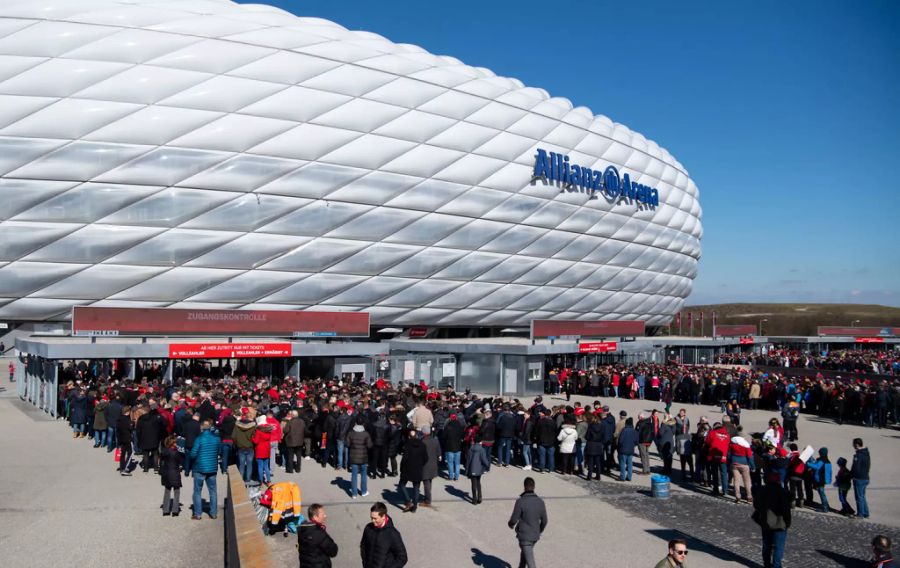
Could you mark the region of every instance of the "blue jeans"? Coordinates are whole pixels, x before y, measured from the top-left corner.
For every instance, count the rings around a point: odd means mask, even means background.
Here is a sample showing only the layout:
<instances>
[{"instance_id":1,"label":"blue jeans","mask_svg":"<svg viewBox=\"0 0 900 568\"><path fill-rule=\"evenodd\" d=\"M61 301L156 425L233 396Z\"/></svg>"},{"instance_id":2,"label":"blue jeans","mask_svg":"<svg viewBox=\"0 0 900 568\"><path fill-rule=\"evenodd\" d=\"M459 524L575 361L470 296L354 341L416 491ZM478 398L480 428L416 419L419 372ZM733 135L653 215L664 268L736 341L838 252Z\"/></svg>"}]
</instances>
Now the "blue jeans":
<instances>
[{"instance_id":1,"label":"blue jeans","mask_svg":"<svg viewBox=\"0 0 900 568\"><path fill-rule=\"evenodd\" d=\"M640 400L645 398L645 387L643 386L639 386L638 392Z\"/></svg>"},{"instance_id":2,"label":"blue jeans","mask_svg":"<svg viewBox=\"0 0 900 568\"><path fill-rule=\"evenodd\" d=\"M204 482L206 483L209 493L209 515L214 518L217 514L217 496L216 473L200 473L194 470L193 477L193 512L194 516L200 516L202 513L202 500L201 495Z\"/></svg>"},{"instance_id":3,"label":"blue jeans","mask_svg":"<svg viewBox=\"0 0 900 568\"><path fill-rule=\"evenodd\" d=\"M869 518L869 511L866 499L866 489L869 483L869 480L853 479L852 481L855 499L857 507L857 516L864 518Z\"/></svg>"},{"instance_id":4,"label":"blue jeans","mask_svg":"<svg viewBox=\"0 0 900 568\"><path fill-rule=\"evenodd\" d=\"M817 490L820 500L822 507L823 512L830 512L830 507L825 490L825 486L818 486Z\"/></svg>"},{"instance_id":5,"label":"blue jeans","mask_svg":"<svg viewBox=\"0 0 900 568\"><path fill-rule=\"evenodd\" d=\"M79 433L85 433L86 431L86 425L83 423L79 423L77 424L73 423L73 428L74 432Z\"/></svg>"},{"instance_id":6,"label":"blue jeans","mask_svg":"<svg viewBox=\"0 0 900 568\"><path fill-rule=\"evenodd\" d=\"M237 454L238 458L238 467L244 482L249 483L252 478L252 465L254 457L254 449L239 449Z\"/></svg>"},{"instance_id":7,"label":"blue jeans","mask_svg":"<svg viewBox=\"0 0 900 568\"><path fill-rule=\"evenodd\" d=\"M269 483L271 480L271 476L269 458L256 458L257 472L260 483Z\"/></svg>"},{"instance_id":8,"label":"blue jeans","mask_svg":"<svg viewBox=\"0 0 900 568\"><path fill-rule=\"evenodd\" d=\"M624 455L620 453L619 457L619 461L620 479L623 479L627 481L631 481L632 477L633 467L633 454Z\"/></svg>"},{"instance_id":9,"label":"blue jeans","mask_svg":"<svg viewBox=\"0 0 900 568\"><path fill-rule=\"evenodd\" d=\"M445 461L447 465L448 477L451 480L458 480L460 473L460 462L461 452L449 452L445 452Z\"/></svg>"},{"instance_id":10,"label":"blue jeans","mask_svg":"<svg viewBox=\"0 0 900 568\"><path fill-rule=\"evenodd\" d=\"M337 468L339 469L350 466L349 461L349 448L345 446L345 442L342 440L337 440Z\"/></svg>"},{"instance_id":11,"label":"blue jeans","mask_svg":"<svg viewBox=\"0 0 900 568\"><path fill-rule=\"evenodd\" d=\"M512 444L513 438L501 437L499 441L499 456L498 454L499 462L503 465L507 465L510 463L511 455Z\"/></svg>"},{"instance_id":12,"label":"blue jeans","mask_svg":"<svg viewBox=\"0 0 900 568\"><path fill-rule=\"evenodd\" d=\"M351 464L350 466L351 474L351 497L355 498L358 494L357 489L357 477L361 472L361 485L359 491L360 494L367 494L368 464Z\"/></svg>"},{"instance_id":13,"label":"blue jeans","mask_svg":"<svg viewBox=\"0 0 900 568\"><path fill-rule=\"evenodd\" d=\"M191 448L185 447L185 450L183 462L183 468L186 475L189 475L191 472L192 461L191 454Z\"/></svg>"},{"instance_id":14,"label":"blue jeans","mask_svg":"<svg viewBox=\"0 0 900 568\"><path fill-rule=\"evenodd\" d=\"M107 451L112 452L116 448L117 444L117 435L115 427L108 427L107 430Z\"/></svg>"},{"instance_id":15,"label":"blue jeans","mask_svg":"<svg viewBox=\"0 0 900 568\"><path fill-rule=\"evenodd\" d=\"M221 447L221 472L225 474L230 464L230 460L231 454L233 450L233 443L229 442L227 443L223 443Z\"/></svg>"},{"instance_id":16,"label":"blue jeans","mask_svg":"<svg viewBox=\"0 0 900 568\"><path fill-rule=\"evenodd\" d=\"M417 507L419 500L419 492L420 482L408 482L412 484L412 496L407 486L407 482L404 482L401 484L399 484L400 491L404 498L405 502L411 503L414 508Z\"/></svg>"},{"instance_id":17,"label":"blue jeans","mask_svg":"<svg viewBox=\"0 0 900 568\"><path fill-rule=\"evenodd\" d=\"M764 568L782 568L782 558L784 554L787 532L782 530L776 531L762 530L762 551Z\"/></svg>"},{"instance_id":18,"label":"blue jeans","mask_svg":"<svg viewBox=\"0 0 900 568\"><path fill-rule=\"evenodd\" d=\"M104 430L96 431L95 436L95 440L94 447L98 447L107 445L107 431L105 428Z\"/></svg>"},{"instance_id":19,"label":"blue jeans","mask_svg":"<svg viewBox=\"0 0 900 568\"><path fill-rule=\"evenodd\" d=\"M584 444L579 439L576 443L575 459L574 459L576 468L582 468L584 463Z\"/></svg>"},{"instance_id":20,"label":"blue jeans","mask_svg":"<svg viewBox=\"0 0 900 568\"><path fill-rule=\"evenodd\" d=\"M530 443L522 443L522 455L524 462L524 466L532 466L532 454L531 456L532 447Z\"/></svg>"},{"instance_id":21,"label":"blue jeans","mask_svg":"<svg viewBox=\"0 0 900 568\"><path fill-rule=\"evenodd\" d=\"M543 471L549 468L550 472L555 470L555 447L551 446L538 446L538 457L539 469Z\"/></svg>"}]
</instances>

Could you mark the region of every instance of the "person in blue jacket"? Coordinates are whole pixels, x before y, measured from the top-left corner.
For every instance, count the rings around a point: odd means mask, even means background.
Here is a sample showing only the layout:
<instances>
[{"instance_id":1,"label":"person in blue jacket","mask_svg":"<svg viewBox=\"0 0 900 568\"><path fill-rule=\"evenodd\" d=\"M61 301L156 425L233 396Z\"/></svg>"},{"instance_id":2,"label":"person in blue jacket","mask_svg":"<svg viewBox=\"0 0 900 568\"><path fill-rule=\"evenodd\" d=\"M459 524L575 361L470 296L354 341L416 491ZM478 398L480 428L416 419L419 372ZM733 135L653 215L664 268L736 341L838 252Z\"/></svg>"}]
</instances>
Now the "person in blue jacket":
<instances>
[{"instance_id":1,"label":"person in blue jacket","mask_svg":"<svg viewBox=\"0 0 900 568\"><path fill-rule=\"evenodd\" d=\"M221 450L221 441L217 431L212 428L212 421L204 420L201 424L201 433L194 442L193 447L190 452L192 462L193 490L193 520L200 520L202 516L202 490L205 481L209 491L209 514L211 519L217 519L217 489L216 480Z\"/></svg>"},{"instance_id":2,"label":"person in blue jacket","mask_svg":"<svg viewBox=\"0 0 900 568\"><path fill-rule=\"evenodd\" d=\"M828 457L828 449L824 447L819 449L818 458L814 457L807 461L806 468L810 472L813 488L817 489L821 503L821 512L829 512L830 508L828 500L824 489L831 484L832 476L832 465Z\"/></svg>"}]
</instances>

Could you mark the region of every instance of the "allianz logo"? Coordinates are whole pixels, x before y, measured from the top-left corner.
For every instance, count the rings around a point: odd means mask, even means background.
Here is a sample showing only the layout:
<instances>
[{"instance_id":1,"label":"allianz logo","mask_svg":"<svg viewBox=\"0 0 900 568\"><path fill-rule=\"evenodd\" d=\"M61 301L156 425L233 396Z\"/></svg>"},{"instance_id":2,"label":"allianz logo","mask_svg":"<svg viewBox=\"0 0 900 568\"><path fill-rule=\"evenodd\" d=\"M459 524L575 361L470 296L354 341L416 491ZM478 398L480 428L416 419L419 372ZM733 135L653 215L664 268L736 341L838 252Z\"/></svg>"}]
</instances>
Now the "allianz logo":
<instances>
[{"instance_id":1,"label":"allianz logo","mask_svg":"<svg viewBox=\"0 0 900 568\"><path fill-rule=\"evenodd\" d=\"M657 189L632 181L628 173L620 173L614 166L610 165L602 171L570 163L569 156L538 148L535 159L532 183L541 179L545 184L555 182L561 185L563 191L580 191L589 193L592 199L596 199L598 192L611 203L619 204L623 202L637 204L639 208L654 208L659 206L659 194Z\"/></svg>"}]
</instances>

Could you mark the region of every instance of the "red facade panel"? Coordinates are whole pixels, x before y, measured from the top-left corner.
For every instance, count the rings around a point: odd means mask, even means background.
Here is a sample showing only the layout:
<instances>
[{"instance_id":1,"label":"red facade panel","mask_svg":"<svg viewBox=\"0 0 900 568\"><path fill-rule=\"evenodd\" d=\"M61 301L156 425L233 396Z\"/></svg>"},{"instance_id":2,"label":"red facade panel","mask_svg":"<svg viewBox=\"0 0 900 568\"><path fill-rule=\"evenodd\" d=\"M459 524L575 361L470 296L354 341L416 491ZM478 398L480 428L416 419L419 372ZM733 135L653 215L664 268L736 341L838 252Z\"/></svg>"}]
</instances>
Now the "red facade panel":
<instances>
[{"instance_id":1,"label":"red facade panel","mask_svg":"<svg viewBox=\"0 0 900 568\"><path fill-rule=\"evenodd\" d=\"M72 321L72 335L202 335L209 336L264 335L308 337L367 337L369 333L369 314L364 312L265 311L255 310L202 310L155 308L128 308L74 307Z\"/></svg>"}]
</instances>

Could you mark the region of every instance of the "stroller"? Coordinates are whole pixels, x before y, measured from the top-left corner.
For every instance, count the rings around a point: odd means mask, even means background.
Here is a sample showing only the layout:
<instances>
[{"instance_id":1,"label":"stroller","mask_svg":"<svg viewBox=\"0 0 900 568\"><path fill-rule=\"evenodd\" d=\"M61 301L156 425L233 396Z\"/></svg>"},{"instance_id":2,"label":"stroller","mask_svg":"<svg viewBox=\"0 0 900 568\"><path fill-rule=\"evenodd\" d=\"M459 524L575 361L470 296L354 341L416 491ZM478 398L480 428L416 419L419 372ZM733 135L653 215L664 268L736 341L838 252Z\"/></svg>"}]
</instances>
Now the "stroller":
<instances>
[{"instance_id":1,"label":"stroller","mask_svg":"<svg viewBox=\"0 0 900 568\"><path fill-rule=\"evenodd\" d=\"M263 532L267 535L282 531L285 538L290 534L296 534L298 526L305 519L301 512L301 494L298 484L291 482L282 482L270 485L259 497L260 508L258 515L263 525Z\"/></svg>"}]
</instances>

